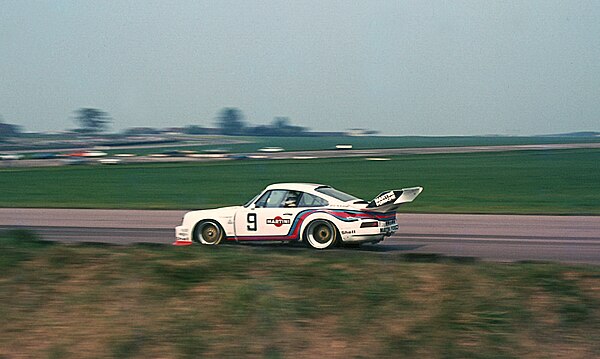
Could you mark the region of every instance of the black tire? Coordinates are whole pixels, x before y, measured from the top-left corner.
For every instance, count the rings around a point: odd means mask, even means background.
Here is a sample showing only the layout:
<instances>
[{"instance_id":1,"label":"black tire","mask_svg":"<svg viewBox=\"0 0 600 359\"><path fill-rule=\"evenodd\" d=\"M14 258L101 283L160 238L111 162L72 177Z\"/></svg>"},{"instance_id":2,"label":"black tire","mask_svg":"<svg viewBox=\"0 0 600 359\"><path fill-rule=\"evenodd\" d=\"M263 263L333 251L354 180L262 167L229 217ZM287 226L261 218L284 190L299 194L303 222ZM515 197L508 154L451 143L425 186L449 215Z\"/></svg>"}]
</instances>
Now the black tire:
<instances>
[{"instance_id":1,"label":"black tire","mask_svg":"<svg viewBox=\"0 0 600 359\"><path fill-rule=\"evenodd\" d=\"M202 222L197 225L194 231L193 240L200 243L204 245L218 245L223 238L224 234L222 227L215 221L208 220Z\"/></svg>"},{"instance_id":2,"label":"black tire","mask_svg":"<svg viewBox=\"0 0 600 359\"><path fill-rule=\"evenodd\" d=\"M316 220L309 223L304 233L304 240L307 245L312 248L321 250L333 247L336 243L338 238L337 234L337 230L335 226L330 222L325 220Z\"/></svg>"}]
</instances>

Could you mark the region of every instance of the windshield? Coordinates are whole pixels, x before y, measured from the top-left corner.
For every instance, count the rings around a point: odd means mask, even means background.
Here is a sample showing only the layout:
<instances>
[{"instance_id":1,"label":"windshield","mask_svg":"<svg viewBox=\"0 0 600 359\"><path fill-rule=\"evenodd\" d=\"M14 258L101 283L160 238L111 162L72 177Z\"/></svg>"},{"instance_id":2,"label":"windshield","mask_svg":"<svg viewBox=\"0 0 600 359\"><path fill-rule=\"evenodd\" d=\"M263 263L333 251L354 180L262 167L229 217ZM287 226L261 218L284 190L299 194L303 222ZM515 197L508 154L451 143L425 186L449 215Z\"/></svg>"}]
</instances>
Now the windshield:
<instances>
[{"instance_id":1,"label":"windshield","mask_svg":"<svg viewBox=\"0 0 600 359\"><path fill-rule=\"evenodd\" d=\"M356 200L360 199L352 195L342 192L331 187L326 186L322 186L315 189L316 191L324 194L344 202Z\"/></svg>"},{"instance_id":2,"label":"windshield","mask_svg":"<svg viewBox=\"0 0 600 359\"><path fill-rule=\"evenodd\" d=\"M259 193L250 200L243 205L243 207L247 207L251 205L257 198L261 193Z\"/></svg>"}]
</instances>

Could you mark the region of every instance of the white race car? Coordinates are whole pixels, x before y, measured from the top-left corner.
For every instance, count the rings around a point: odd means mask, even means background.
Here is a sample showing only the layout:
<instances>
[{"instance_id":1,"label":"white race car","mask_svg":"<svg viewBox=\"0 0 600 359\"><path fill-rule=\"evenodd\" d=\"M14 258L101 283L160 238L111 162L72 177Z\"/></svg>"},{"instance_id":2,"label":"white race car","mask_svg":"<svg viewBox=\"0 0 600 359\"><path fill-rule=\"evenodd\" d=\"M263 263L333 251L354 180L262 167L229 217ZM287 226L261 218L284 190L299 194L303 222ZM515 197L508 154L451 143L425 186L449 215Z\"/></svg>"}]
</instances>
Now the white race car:
<instances>
[{"instance_id":1,"label":"white race car","mask_svg":"<svg viewBox=\"0 0 600 359\"><path fill-rule=\"evenodd\" d=\"M207 245L216 245L225 240L242 242L259 241L302 241L311 247L317 249L330 248L340 241L344 243L376 243L393 234L398 228L396 221L396 210L404 203L411 202L423 191L422 186L382 192L373 200L368 202L325 185L301 183L283 183L270 185L243 206L226 207L215 209L192 211L185 214L181 225L176 227L176 238L175 245L189 245L195 242Z\"/></svg>"}]
</instances>

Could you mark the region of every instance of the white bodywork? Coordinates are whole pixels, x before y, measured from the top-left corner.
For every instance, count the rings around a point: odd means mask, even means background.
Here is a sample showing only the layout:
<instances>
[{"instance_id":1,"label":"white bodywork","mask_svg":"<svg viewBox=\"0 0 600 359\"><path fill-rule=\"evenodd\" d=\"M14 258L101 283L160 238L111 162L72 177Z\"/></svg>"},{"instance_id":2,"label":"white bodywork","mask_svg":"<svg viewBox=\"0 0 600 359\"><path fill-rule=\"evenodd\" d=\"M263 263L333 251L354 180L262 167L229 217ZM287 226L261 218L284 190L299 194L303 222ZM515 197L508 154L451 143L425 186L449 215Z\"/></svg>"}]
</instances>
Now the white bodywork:
<instances>
[{"instance_id":1,"label":"white bodywork","mask_svg":"<svg viewBox=\"0 0 600 359\"><path fill-rule=\"evenodd\" d=\"M176 244L190 244L194 241L206 244L216 244L222 240L243 241L303 241L307 239L307 227L312 231L315 223L325 224L325 234L328 228L333 232L333 241L320 243L309 239L310 246L320 249L326 248L338 241L349 243L379 242L396 231L399 227L396 223L396 210L401 204L413 201L422 191L422 187L416 187L383 192L372 201L368 202L323 185L300 183L272 184L245 205L206 210L191 211L185 214L181 225L176 227ZM207 243L198 229L209 222L218 227L219 237L217 243Z\"/></svg>"}]
</instances>

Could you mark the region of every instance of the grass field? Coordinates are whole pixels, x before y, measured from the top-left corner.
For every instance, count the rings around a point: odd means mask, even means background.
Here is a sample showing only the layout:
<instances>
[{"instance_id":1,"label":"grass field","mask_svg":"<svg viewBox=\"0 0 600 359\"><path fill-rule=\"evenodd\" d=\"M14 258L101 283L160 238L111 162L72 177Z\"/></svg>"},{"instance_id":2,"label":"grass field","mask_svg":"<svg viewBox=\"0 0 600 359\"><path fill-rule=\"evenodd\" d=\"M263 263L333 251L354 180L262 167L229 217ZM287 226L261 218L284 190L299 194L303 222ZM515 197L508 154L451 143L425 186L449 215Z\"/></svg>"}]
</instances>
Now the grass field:
<instances>
[{"instance_id":1,"label":"grass field","mask_svg":"<svg viewBox=\"0 0 600 359\"><path fill-rule=\"evenodd\" d=\"M132 149L114 149L107 151L112 154L126 152L140 155L182 149L199 151L221 149L226 149L235 153L244 153L255 152L264 147L281 147L288 151L317 150L333 150L337 144L352 144L354 149L399 148L442 147L473 146L514 145L541 144L582 143L589 143L600 142L600 137L522 137L500 136L461 136L439 137L404 136L385 137L381 136L353 137L341 136L339 137L234 137L230 139L246 141L246 143L235 144L175 147Z\"/></svg>"},{"instance_id":2,"label":"grass field","mask_svg":"<svg viewBox=\"0 0 600 359\"><path fill-rule=\"evenodd\" d=\"M410 212L481 213L600 214L600 150L530 151L495 153L396 156L389 161L367 161L361 158L306 160L270 160L225 161L208 163L128 165L110 167L88 166L41 168L0 168L0 207L161 208L195 209L215 207L243 203L272 182L312 182L330 184L342 190L370 200L384 189L422 185L425 189L418 200L402 209Z\"/></svg>"},{"instance_id":3,"label":"grass field","mask_svg":"<svg viewBox=\"0 0 600 359\"><path fill-rule=\"evenodd\" d=\"M368 358L372 357L445 358L589 358L600 356L600 271L599 267L533 263L501 264L456 261L451 259L423 262L421 257L344 252L318 252L285 248L279 249L230 245L216 248L153 246L112 247L108 246L51 244L37 241L25 232L0 233L0 358L74 358L89 357L144 358L252 357L263 358Z\"/></svg>"}]
</instances>

